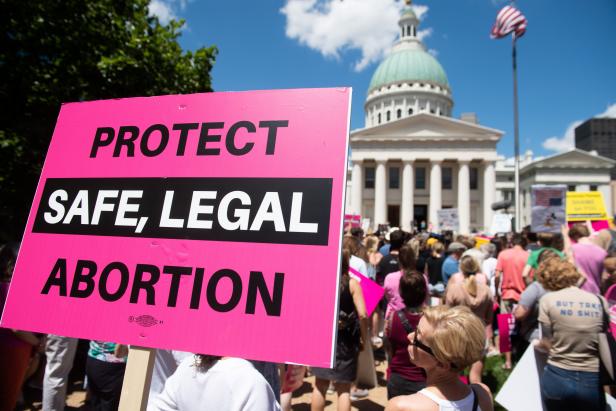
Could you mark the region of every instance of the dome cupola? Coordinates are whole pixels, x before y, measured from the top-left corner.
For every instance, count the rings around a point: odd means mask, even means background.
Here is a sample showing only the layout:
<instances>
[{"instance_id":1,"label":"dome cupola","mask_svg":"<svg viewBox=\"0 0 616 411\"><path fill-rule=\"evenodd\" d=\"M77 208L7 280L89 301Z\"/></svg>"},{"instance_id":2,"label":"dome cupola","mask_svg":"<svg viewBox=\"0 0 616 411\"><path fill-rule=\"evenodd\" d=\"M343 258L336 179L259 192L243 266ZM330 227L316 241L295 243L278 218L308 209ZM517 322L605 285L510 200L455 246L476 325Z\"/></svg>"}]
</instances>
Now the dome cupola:
<instances>
[{"instance_id":1,"label":"dome cupola","mask_svg":"<svg viewBox=\"0 0 616 411\"><path fill-rule=\"evenodd\" d=\"M406 117L421 112L427 112L435 115L450 116L453 104L450 88L446 73L436 58L427 51L418 36L418 27L420 22L407 1L407 6L402 10L398 24L400 28L400 38L393 47L391 53L378 67L372 76L365 105L365 116L366 127L374 126Z\"/></svg>"}]
</instances>

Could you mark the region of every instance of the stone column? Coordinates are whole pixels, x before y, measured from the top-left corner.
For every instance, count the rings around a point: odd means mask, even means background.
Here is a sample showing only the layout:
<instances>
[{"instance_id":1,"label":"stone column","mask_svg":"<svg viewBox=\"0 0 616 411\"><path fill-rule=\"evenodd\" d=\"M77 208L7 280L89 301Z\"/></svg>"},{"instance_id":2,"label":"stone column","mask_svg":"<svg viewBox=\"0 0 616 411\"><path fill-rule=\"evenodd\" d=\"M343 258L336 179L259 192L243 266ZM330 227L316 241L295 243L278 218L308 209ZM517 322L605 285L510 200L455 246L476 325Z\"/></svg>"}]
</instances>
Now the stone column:
<instances>
[{"instance_id":1,"label":"stone column","mask_svg":"<svg viewBox=\"0 0 616 411\"><path fill-rule=\"evenodd\" d=\"M484 213L483 224L484 230L489 230L492 222L493 212L491 206L495 199L496 181L494 162L485 162L483 169L483 215Z\"/></svg>"},{"instance_id":2,"label":"stone column","mask_svg":"<svg viewBox=\"0 0 616 411\"><path fill-rule=\"evenodd\" d=\"M413 218L414 203L413 202L414 189L413 166L412 161L403 161L402 184L402 188L401 221L401 227L403 230L410 231L411 227L411 221Z\"/></svg>"},{"instance_id":3,"label":"stone column","mask_svg":"<svg viewBox=\"0 0 616 411\"><path fill-rule=\"evenodd\" d=\"M354 161L352 171L351 205L351 209L352 213L358 214L362 214L362 202L363 180L363 169L361 161Z\"/></svg>"},{"instance_id":4,"label":"stone column","mask_svg":"<svg viewBox=\"0 0 616 411\"><path fill-rule=\"evenodd\" d=\"M429 202L429 223L432 223L434 231L438 228L438 218L437 211L442 208L442 201L441 197L442 191L441 160L436 161L432 160L431 164L429 181L430 187L429 191L430 195Z\"/></svg>"},{"instance_id":5,"label":"stone column","mask_svg":"<svg viewBox=\"0 0 616 411\"><path fill-rule=\"evenodd\" d=\"M383 224L387 222L387 212L386 191L387 187L386 182L386 160L378 160L376 165L375 178L375 200L374 223L376 228L379 224Z\"/></svg>"},{"instance_id":6,"label":"stone column","mask_svg":"<svg viewBox=\"0 0 616 411\"><path fill-rule=\"evenodd\" d=\"M470 227L470 186L469 163L468 161L459 161L458 175L457 182L458 186L457 199L457 204L459 219L459 229L461 234L468 234Z\"/></svg>"}]
</instances>

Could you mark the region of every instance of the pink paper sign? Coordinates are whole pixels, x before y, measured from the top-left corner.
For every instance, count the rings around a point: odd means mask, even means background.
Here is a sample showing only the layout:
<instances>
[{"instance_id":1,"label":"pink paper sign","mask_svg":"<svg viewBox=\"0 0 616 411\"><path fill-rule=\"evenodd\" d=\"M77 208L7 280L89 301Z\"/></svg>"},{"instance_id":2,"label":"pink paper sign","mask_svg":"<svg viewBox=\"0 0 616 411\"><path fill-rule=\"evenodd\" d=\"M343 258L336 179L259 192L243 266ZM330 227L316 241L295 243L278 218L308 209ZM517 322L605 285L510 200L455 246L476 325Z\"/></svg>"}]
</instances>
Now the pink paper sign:
<instances>
[{"instance_id":1,"label":"pink paper sign","mask_svg":"<svg viewBox=\"0 0 616 411\"><path fill-rule=\"evenodd\" d=\"M337 300L351 89L340 88L176 95L63 104L32 206L1 324L5 327L143 346L272 361L330 366L334 357Z\"/></svg>"},{"instance_id":2,"label":"pink paper sign","mask_svg":"<svg viewBox=\"0 0 616 411\"><path fill-rule=\"evenodd\" d=\"M350 275L354 277L360 284L362 291L366 308L367 314L369 317L377 306L384 294L384 289L375 282L369 278L365 276L360 272L350 267L349 268Z\"/></svg>"},{"instance_id":3,"label":"pink paper sign","mask_svg":"<svg viewBox=\"0 0 616 411\"><path fill-rule=\"evenodd\" d=\"M344 224L346 228L349 224L352 228L358 227L361 227L361 216L359 215L349 214L345 214L344 217Z\"/></svg>"}]
</instances>

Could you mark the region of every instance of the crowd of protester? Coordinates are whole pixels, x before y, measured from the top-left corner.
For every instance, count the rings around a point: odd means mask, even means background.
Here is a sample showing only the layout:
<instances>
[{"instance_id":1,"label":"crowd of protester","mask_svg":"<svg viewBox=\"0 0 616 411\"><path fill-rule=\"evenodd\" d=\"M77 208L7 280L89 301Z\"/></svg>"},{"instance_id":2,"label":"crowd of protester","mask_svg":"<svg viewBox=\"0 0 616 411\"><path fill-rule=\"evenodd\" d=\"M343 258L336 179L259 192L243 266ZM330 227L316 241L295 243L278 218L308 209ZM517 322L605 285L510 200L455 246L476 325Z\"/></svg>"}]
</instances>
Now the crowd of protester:
<instances>
[{"instance_id":1,"label":"crowd of protester","mask_svg":"<svg viewBox=\"0 0 616 411\"><path fill-rule=\"evenodd\" d=\"M314 375L311 410L324 410L328 390L336 393L338 410L351 410L351 403L367 393L356 386L359 352L363 349L384 350L387 363L387 410L493 410L492 392L482 381L485 356L503 355L503 368L510 370L529 347L547 354L540 390L546 410L604 409L606 387L600 376L598 337L615 301L603 297L616 287L616 231L610 228L594 233L589 223L578 223L557 233L510 233L492 238L423 232L408 233L396 228L374 233L348 227L343 238L335 363L332 369L311 368L164 350L157 350L147 410L199 410L205 404L216 410L291 410L292 392L301 385L306 375ZM20 400L22 384L39 369L45 369L42 381L42 410L64 410L68 380L79 340L0 328L0 411L12 411ZM88 402L93 410L117 410L129 347L105 341L91 341L86 364ZM0 250L0 309L4 303L19 247L9 243ZM356 271L384 287L384 298L369 317ZM516 325L511 335L511 352L500 353L495 319L498 313L513 315Z\"/></svg>"}]
</instances>

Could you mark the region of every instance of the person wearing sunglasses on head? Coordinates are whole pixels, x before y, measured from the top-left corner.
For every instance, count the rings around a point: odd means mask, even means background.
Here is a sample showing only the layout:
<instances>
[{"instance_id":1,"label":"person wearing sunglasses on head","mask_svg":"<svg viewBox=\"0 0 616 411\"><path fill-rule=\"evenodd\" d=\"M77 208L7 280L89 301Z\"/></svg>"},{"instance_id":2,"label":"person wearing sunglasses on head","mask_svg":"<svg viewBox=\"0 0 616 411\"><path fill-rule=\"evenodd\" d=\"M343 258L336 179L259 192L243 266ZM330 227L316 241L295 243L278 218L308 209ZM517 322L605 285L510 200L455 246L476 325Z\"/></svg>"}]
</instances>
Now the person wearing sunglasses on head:
<instances>
[{"instance_id":1,"label":"person wearing sunglasses on head","mask_svg":"<svg viewBox=\"0 0 616 411\"><path fill-rule=\"evenodd\" d=\"M385 411L401 411L405 410L428 411L493 411L493 404L489 388L483 384L473 384L469 387L458 378L460 372L482 357L485 343L485 335L483 322L466 307L462 306L452 307L443 305L425 309L424 314L415 332L409 334L409 354L412 362L426 371L426 388L413 395L394 397L387 405Z\"/></svg>"}]
</instances>

